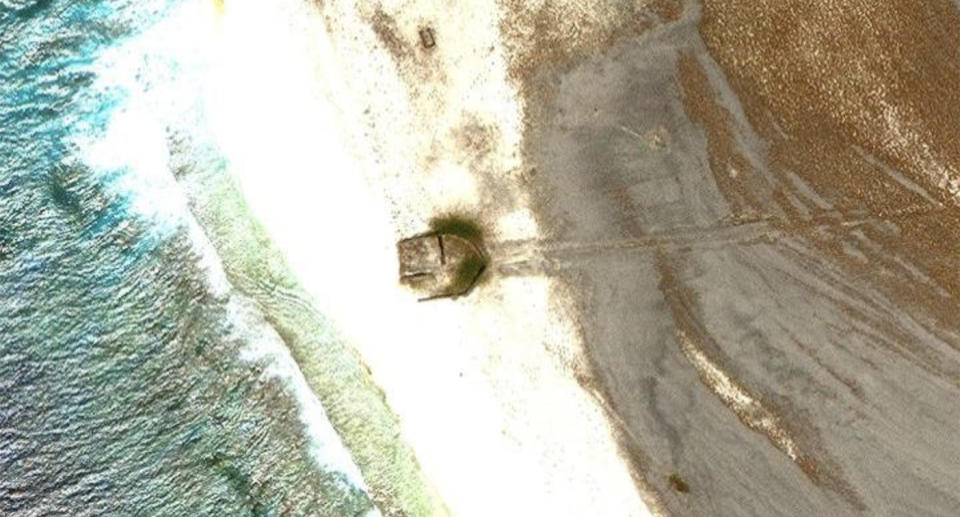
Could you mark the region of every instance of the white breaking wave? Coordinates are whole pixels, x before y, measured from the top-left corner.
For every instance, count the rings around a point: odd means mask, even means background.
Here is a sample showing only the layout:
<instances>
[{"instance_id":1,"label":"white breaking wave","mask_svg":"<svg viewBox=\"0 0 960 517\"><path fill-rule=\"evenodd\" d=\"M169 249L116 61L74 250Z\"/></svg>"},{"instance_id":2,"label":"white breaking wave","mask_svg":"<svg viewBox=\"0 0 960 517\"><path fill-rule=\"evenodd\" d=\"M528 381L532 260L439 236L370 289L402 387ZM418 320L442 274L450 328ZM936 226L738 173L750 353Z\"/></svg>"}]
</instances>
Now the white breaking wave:
<instances>
[{"instance_id":1,"label":"white breaking wave","mask_svg":"<svg viewBox=\"0 0 960 517\"><path fill-rule=\"evenodd\" d=\"M241 353L241 359L264 365L263 377L279 379L298 405L300 420L309 443L310 456L322 471L341 474L352 487L367 491L367 487L358 468L329 421L320 401L308 386L301 371L280 337L251 302L232 290L219 257L203 230L190 212L187 195L171 169L171 135L178 135L206 142L211 140L204 110L209 76L217 58L215 50L216 14L209 1L185 0L142 33L106 50L92 68L97 77L93 88L105 96L122 99L110 114L105 131L95 131L93 126L80 124L71 142L77 150L79 160L103 177L107 189L128 199L134 216L143 219L154 236L164 238L184 229L199 257L199 265L205 271L209 293L226 302L229 321L235 336L249 344ZM209 156L190 157L187 162L212 162ZM374 508L367 515L377 517L381 513Z\"/></svg>"},{"instance_id":2,"label":"white breaking wave","mask_svg":"<svg viewBox=\"0 0 960 517\"><path fill-rule=\"evenodd\" d=\"M228 304L229 321L235 323L237 336L249 344L241 353L241 359L254 363L265 364L262 377L280 379L301 408L300 417L310 443L311 456L317 460L325 470L339 472L345 475L352 486L366 490L366 485L358 469L330 423L320 402L309 387L300 369L280 337L250 302L234 295Z\"/></svg>"},{"instance_id":3,"label":"white breaking wave","mask_svg":"<svg viewBox=\"0 0 960 517\"><path fill-rule=\"evenodd\" d=\"M603 412L556 356L578 363L581 351L564 301L554 296L549 278L505 278L460 303L419 304L396 284L395 237L422 230L426 215L476 200L475 175L442 152L465 113L478 113L498 127L504 141L494 154L505 172L519 166L521 105L508 80L498 30L500 13L495 4L422 2L421 9L451 28L449 34L471 34L471 38L452 38L437 49L447 83L443 109L430 110L411 101L407 88L361 12L382 3L398 8L401 2L327 2L323 14L303 0L185 0L182 6L146 33L103 58L100 73L104 88L119 86L130 92L104 139L103 148L130 147L119 162L135 165L121 186L142 199L134 205L141 215L176 228L186 222L185 196L168 171L142 156L157 158L170 151L157 139L169 128L213 135L255 216L264 224L298 278L364 358L395 411L422 468L452 514L463 516L514 515L649 515L620 456ZM279 337L243 299L229 300L238 333L252 342L242 357L267 365L263 375L281 379L299 403L313 458L324 468L337 470L362 488L363 481ZM511 238L536 237L536 223L521 211L498 220L498 233ZM193 233L213 278L222 278L222 266L198 227ZM90 162L113 167L117 158L89 143L85 157ZM422 159L436 142L440 159L435 170L424 171ZM441 132L419 121L437 118ZM419 21L409 19L411 35Z\"/></svg>"}]
</instances>

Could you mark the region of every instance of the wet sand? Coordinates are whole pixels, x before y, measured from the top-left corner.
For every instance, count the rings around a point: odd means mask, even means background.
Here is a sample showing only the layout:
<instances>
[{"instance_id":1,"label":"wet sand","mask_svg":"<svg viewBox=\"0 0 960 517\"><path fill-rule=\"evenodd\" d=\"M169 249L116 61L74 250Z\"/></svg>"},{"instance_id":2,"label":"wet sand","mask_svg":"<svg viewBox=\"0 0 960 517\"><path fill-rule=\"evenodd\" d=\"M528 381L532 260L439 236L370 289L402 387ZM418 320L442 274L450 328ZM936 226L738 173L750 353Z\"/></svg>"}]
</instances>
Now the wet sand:
<instances>
[{"instance_id":1,"label":"wet sand","mask_svg":"<svg viewBox=\"0 0 960 517\"><path fill-rule=\"evenodd\" d=\"M827 2L823 3L708 1L676 3L666 15L649 8L644 23L594 28L596 35L537 61L518 53L516 70L528 103L524 147L538 219L547 235L535 266L521 258L503 272L527 275L538 268L570 287L593 373L583 384L605 402L620 431L622 449L670 515L952 515L960 505L960 396L960 378L956 188L960 159L955 141L959 92L957 10L949 2Z\"/></svg>"}]
</instances>

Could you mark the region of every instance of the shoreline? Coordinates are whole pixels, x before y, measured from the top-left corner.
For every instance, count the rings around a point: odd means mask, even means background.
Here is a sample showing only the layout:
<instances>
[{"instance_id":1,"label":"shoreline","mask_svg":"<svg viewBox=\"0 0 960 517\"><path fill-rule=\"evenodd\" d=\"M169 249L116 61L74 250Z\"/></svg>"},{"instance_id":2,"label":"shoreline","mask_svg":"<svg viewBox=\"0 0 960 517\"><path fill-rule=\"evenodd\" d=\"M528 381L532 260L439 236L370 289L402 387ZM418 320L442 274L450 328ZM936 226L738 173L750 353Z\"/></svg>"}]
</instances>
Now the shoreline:
<instances>
[{"instance_id":1,"label":"shoreline","mask_svg":"<svg viewBox=\"0 0 960 517\"><path fill-rule=\"evenodd\" d=\"M92 97L111 96L117 101L98 113L102 128L89 121L77 122L82 130L71 133L67 140L75 152L70 158L83 166L108 196L125 201L129 218L144 226L144 239L159 242L180 238L189 243L191 265L196 267L202 283L203 296L214 310L222 310L223 340L244 345L233 351L238 363L249 365L252 383L277 383L286 403L296 407L296 418L288 422L297 426L304 440L303 454L285 458L292 463L302 460L305 467L323 481L321 492L329 507L373 517L381 515L354 458L332 425L330 418L273 324L268 324L250 292L238 289L228 272L227 255L213 245L210 237L217 232L237 231L237 227L211 225L197 213L198 203L208 209L218 202L238 202L229 196L201 199L206 190L217 186L203 183L221 173L219 158L210 155L205 136L190 122L201 122L193 104L198 72L208 55L191 55L186 61L182 53L204 35L204 5L198 2L179 6L145 22L145 28L102 52L86 69L96 77L88 94ZM182 47L169 48L162 44L174 30L187 34ZM268 406L262 408L266 414L278 408ZM199 182L192 191L186 183ZM267 251L247 246L256 253ZM248 223L249 217L237 219Z\"/></svg>"},{"instance_id":2,"label":"shoreline","mask_svg":"<svg viewBox=\"0 0 960 517\"><path fill-rule=\"evenodd\" d=\"M199 1L185 4L159 17L144 30L110 50L90 68L98 75L94 88L98 93L120 91L123 100L109 115L103 133L75 139L79 159L96 171L126 170L108 187L128 200L135 216L149 222L149 228L162 240L182 231L196 252L210 298L223 305L232 336L245 343L237 359L251 364L255 379L277 383L297 409L298 431L304 438L303 460L346 499L332 504L348 504L359 495L370 506L363 515L440 515L440 505L426 487L410 448L400 440L397 422L354 351L348 348L313 307L309 296L298 286L277 249L253 217L225 166L230 159L218 151L208 126L215 103L203 95L218 95L210 81L225 63L238 56L218 47L224 29L211 7ZM170 48L162 42L175 38L179 44Z\"/></svg>"},{"instance_id":3,"label":"shoreline","mask_svg":"<svg viewBox=\"0 0 960 517\"><path fill-rule=\"evenodd\" d=\"M263 229L251 216L233 178L226 172L207 172L186 178L185 187L190 194L191 211L201 223L222 262L229 284L256 307L250 308L291 356L295 371L282 372L302 379L302 387L310 390L321 405L312 409L299 398L305 436L310 437L309 427L322 411L353 462L359 469L360 486L387 517L399 510L414 515L434 515L438 506L434 497L424 489L424 482L409 448L399 439L396 419L384 402L382 392L374 385L355 352L349 349L324 317L311 307L311 297L297 284L279 251L271 245ZM384 451L392 451L391 462L380 458ZM284 379L285 389L297 389ZM284 350L267 350L275 354L284 355ZM247 355L256 356L256 350L250 350Z\"/></svg>"},{"instance_id":4,"label":"shoreline","mask_svg":"<svg viewBox=\"0 0 960 517\"><path fill-rule=\"evenodd\" d=\"M649 515L602 406L578 383L577 374L586 365L572 307L556 281L544 276L506 276L490 278L466 298L423 303L399 285L394 244L398 239L427 230L429 218L448 212L479 214L493 241L537 240L541 235L521 184L522 99L510 83L497 13L475 8L454 18L438 8L432 19L447 31L478 35L472 43L454 44L443 38L428 54L416 47L416 20L399 20L378 12L359 13L328 4L323 13L299 22L298 28L312 37L294 34L289 40L290 66L260 72L266 82L236 96L269 94L277 100L269 113L254 113L258 123L228 128L230 103L223 104L220 141L254 217L261 223L319 309L358 352L399 420L404 439L412 448L424 474L453 515L530 514L577 515ZM238 67L223 75L228 84L242 84L245 71ZM296 67L297 58L319 63L310 74ZM257 126L281 129L277 135L265 135ZM229 6L224 13L225 35L232 15Z\"/></svg>"}]
</instances>

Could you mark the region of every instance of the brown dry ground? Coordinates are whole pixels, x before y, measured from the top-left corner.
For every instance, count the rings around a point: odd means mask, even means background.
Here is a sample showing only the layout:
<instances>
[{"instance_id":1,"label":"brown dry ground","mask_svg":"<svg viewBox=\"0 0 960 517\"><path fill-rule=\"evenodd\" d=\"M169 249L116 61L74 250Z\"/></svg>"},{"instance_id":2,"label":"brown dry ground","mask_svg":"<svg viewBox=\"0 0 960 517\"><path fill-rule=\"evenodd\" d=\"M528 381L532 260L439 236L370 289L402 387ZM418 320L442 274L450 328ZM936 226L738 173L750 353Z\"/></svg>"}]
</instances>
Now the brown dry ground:
<instances>
[{"instance_id":1,"label":"brown dry ground","mask_svg":"<svg viewBox=\"0 0 960 517\"><path fill-rule=\"evenodd\" d=\"M773 516L820 515L956 515L960 506L960 153L960 13L951 1L784 0L622 2L608 12L559 1L539 8L507 0L503 32L511 50L512 74L527 102L526 181L535 194L540 222L549 236L543 247L547 272L562 278L576 295L593 370L582 379L607 406L639 478L671 515Z\"/></svg>"}]
</instances>

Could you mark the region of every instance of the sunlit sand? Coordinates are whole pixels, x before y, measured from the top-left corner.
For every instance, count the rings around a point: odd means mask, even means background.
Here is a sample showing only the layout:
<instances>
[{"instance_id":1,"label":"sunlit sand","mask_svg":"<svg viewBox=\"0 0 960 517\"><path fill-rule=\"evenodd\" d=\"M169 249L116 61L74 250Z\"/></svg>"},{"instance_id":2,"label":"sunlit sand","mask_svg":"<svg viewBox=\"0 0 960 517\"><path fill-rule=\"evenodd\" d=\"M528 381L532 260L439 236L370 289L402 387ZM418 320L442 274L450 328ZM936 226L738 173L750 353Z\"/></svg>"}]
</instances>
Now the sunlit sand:
<instances>
[{"instance_id":1,"label":"sunlit sand","mask_svg":"<svg viewBox=\"0 0 960 517\"><path fill-rule=\"evenodd\" d=\"M479 204L481 184L459 152L455 130L466 112L498 128L483 159L506 178L522 166L519 151L522 107L507 78L495 8L472 6L433 10L434 20L444 25L444 35L471 32L473 39L439 39L436 59L443 84L413 93L362 14L339 4L328 5L324 15L300 2L286 1L267 5L227 4L219 15L218 66L210 78L208 105L222 148L255 216L262 221L322 310L363 357L401 421L404 437L413 447L424 471L453 515L645 515L645 508L598 403L574 380L583 358L568 306L550 279L540 276L500 278L494 274L467 298L421 303L397 282L396 240L426 230L428 219L442 212L482 212L494 239L537 238L537 223L525 207L521 186L507 182L498 186L511 192L499 207Z\"/></svg>"}]
</instances>

